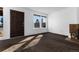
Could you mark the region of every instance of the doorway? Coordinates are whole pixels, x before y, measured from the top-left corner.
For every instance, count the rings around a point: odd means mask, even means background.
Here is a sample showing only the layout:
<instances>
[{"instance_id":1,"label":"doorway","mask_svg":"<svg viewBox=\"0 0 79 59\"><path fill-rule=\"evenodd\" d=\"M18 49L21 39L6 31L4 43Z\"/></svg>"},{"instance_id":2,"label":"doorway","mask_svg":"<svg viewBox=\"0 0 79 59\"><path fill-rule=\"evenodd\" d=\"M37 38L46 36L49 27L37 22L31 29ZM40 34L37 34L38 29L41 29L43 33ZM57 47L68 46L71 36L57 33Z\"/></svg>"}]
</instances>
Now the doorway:
<instances>
[{"instance_id":1,"label":"doorway","mask_svg":"<svg viewBox=\"0 0 79 59\"><path fill-rule=\"evenodd\" d=\"M14 10L10 10L10 37L23 36L24 36L24 12L22 12Z\"/></svg>"}]
</instances>

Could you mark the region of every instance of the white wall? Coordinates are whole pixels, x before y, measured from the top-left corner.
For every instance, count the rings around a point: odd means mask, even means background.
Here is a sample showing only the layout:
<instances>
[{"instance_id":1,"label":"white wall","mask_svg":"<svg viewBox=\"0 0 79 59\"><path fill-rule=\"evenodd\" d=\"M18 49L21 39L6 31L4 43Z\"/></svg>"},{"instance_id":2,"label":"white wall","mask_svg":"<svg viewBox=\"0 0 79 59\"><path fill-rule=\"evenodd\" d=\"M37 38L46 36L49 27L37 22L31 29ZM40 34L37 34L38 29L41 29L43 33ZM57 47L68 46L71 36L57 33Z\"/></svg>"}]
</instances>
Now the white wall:
<instances>
[{"instance_id":1,"label":"white wall","mask_svg":"<svg viewBox=\"0 0 79 59\"><path fill-rule=\"evenodd\" d=\"M53 14L52 11L50 15L49 13L48 20L48 28L49 32L56 33L64 35L69 35L69 24L72 24L77 23L77 8L72 7L74 8L72 8L71 6L70 8L66 8L55 12Z\"/></svg>"},{"instance_id":2,"label":"white wall","mask_svg":"<svg viewBox=\"0 0 79 59\"><path fill-rule=\"evenodd\" d=\"M33 22L32 18L34 13L35 13L47 16L48 15L40 12L38 12L34 11L28 8L25 8L21 7L23 8L19 7L4 7L3 9L4 23L4 29L3 27L4 33L4 39L6 39L10 38L10 9L24 12L25 13L24 24L24 34L25 36L39 33L46 32L47 32L47 28L43 29L42 28L40 29L33 29Z\"/></svg>"},{"instance_id":3,"label":"white wall","mask_svg":"<svg viewBox=\"0 0 79 59\"><path fill-rule=\"evenodd\" d=\"M79 7L77 7L77 22L79 25Z\"/></svg>"}]
</instances>

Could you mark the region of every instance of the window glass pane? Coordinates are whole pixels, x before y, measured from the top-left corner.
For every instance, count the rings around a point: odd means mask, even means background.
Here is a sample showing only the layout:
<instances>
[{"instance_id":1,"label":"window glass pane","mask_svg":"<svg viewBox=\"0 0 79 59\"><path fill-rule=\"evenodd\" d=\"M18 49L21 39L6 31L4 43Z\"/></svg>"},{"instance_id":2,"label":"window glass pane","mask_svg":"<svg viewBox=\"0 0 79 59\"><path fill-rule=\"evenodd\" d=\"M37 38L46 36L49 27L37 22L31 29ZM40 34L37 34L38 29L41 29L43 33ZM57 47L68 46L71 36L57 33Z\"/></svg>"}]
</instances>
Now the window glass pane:
<instances>
[{"instance_id":1,"label":"window glass pane","mask_svg":"<svg viewBox=\"0 0 79 59\"><path fill-rule=\"evenodd\" d=\"M43 28L47 27L46 26L46 18L45 17L41 17L41 23Z\"/></svg>"},{"instance_id":2,"label":"window glass pane","mask_svg":"<svg viewBox=\"0 0 79 59\"><path fill-rule=\"evenodd\" d=\"M33 23L34 21L34 26L35 28L39 28L40 26L40 17L38 16L34 16Z\"/></svg>"},{"instance_id":3,"label":"window glass pane","mask_svg":"<svg viewBox=\"0 0 79 59\"><path fill-rule=\"evenodd\" d=\"M3 27L3 16L0 16L0 27Z\"/></svg>"}]
</instances>

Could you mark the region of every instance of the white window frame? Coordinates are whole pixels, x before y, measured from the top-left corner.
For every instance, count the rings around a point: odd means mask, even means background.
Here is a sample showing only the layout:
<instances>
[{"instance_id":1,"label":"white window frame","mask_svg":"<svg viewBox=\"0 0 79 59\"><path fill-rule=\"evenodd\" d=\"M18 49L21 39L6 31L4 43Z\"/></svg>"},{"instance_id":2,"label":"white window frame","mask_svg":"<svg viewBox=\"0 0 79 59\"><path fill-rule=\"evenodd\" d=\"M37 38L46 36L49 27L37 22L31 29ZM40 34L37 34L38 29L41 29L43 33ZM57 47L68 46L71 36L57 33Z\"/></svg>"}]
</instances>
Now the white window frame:
<instances>
[{"instance_id":1,"label":"white window frame","mask_svg":"<svg viewBox=\"0 0 79 59\"><path fill-rule=\"evenodd\" d=\"M40 27L39 28L35 28L34 23L34 21L33 24L33 29L46 29L47 27L47 16L45 16L46 18L46 27L44 27L46 28L42 27L42 23L40 19ZM43 15L36 14L33 14L33 16L34 17L34 16L35 15L39 15L39 17L42 17ZM34 18L33 18L32 17L32 22L33 20Z\"/></svg>"}]
</instances>

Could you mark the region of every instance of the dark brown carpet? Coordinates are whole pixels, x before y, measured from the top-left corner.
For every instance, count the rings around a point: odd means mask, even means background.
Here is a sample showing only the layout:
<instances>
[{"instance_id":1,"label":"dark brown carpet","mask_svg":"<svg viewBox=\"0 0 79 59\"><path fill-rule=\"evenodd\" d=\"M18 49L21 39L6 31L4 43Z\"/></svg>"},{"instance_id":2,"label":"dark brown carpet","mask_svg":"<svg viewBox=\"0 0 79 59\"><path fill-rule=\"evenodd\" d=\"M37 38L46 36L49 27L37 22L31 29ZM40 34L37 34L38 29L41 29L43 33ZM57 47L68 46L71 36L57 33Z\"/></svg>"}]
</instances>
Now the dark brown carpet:
<instances>
[{"instance_id":1,"label":"dark brown carpet","mask_svg":"<svg viewBox=\"0 0 79 59\"><path fill-rule=\"evenodd\" d=\"M46 33L48 34L44 34L44 35L40 41L36 46L26 49L20 51L26 52L24 51L35 52L75 52L79 51L79 45L72 43L69 42L64 39L67 37L59 35L50 33Z\"/></svg>"},{"instance_id":2,"label":"dark brown carpet","mask_svg":"<svg viewBox=\"0 0 79 59\"><path fill-rule=\"evenodd\" d=\"M69 42L64 39L68 38L65 36L55 34L51 33L45 33L47 34L43 34L43 36L38 44L34 46L27 49L23 49L19 50L21 49L20 48L15 51L19 51L20 50L20 51L25 52L75 52L79 51L79 45ZM22 48L22 47L21 46L21 48Z\"/></svg>"},{"instance_id":3,"label":"dark brown carpet","mask_svg":"<svg viewBox=\"0 0 79 59\"><path fill-rule=\"evenodd\" d=\"M22 46L15 51L16 52L78 52L79 50L79 45L74 43L69 42L64 39L68 38L65 36L52 33L46 33L41 35L43 35L43 36L37 45L34 46L26 49L23 48L26 46L33 40L34 40L34 38L31 40L27 42ZM19 39L15 40L14 38L13 42L15 43L9 44L10 47L12 44L16 44L18 42L24 39L25 37L22 38L21 37L19 41ZM10 39L9 42L12 42ZM2 47L5 45L0 46ZM2 43L1 41L0 45ZM4 41L3 40L3 42L4 42ZM6 48L5 47L5 49L6 49ZM2 50L1 49L1 51L2 51Z\"/></svg>"}]
</instances>

